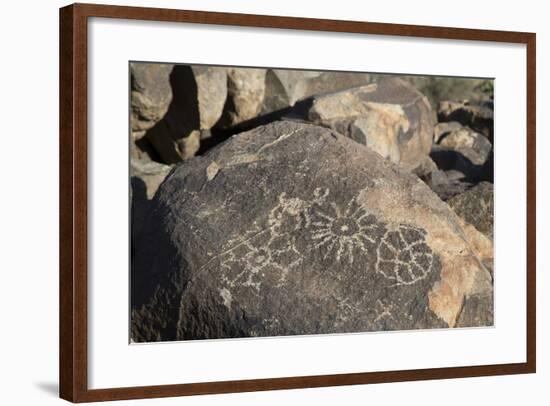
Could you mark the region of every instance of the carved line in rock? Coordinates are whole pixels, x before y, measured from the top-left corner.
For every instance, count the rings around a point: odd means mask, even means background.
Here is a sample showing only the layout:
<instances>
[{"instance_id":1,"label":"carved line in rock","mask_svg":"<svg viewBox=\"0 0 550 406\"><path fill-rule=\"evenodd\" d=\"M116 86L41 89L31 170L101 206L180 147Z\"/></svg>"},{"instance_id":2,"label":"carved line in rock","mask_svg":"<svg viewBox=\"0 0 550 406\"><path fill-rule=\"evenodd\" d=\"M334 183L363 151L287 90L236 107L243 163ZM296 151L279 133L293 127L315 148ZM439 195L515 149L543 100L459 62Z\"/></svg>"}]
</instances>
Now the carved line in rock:
<instances>
[{"instance_id":1,"label":"carved line in rock","mask_svg":"<svg viewBox=\"0 0 550 406\"><path fill-rule=\"evenodd\" d=\"M395 285L411 285L424 279L429 275L432 270L434 262L433 252L425 242L425 231L419 228L404 224L399 224L396 230L387 230L377 247L377 254L376 271L381 274L387 279L395 281Z\"/></svg>"},{"instance_id":2,"label":"carved line in rock","mask_svg":"<svg viewBox=\"0 0 550 406\"><path fill-rule=\"evenodd\" d=\"M239 237L230 240L216 257L209 260L208 264L217 257L224 272L221 273L223 282L230 288L238 284L252 287L256 292L260 291L262 277L267 272L278 272L278 287L285 284L287 275L307 258L307 255L317 254L324 260L331 259L352 266L366 261L359 261L358 255L375 256L374 271L394 284L390 286L411 285L425 279L432 272L434 263L434 254L425 241L426 232L422 229L406 224L390 225L379 221L353 198L343 207L329 199L330 190L318 188L314 191L312 200L308 201L295 197L288 198L285 192L279 196L279 202L270 212L268 219L268 227L261 227L256 223L254 227ZM306 238L306 246L297 244L297 238Z\"/></svg>"}]
</instances>

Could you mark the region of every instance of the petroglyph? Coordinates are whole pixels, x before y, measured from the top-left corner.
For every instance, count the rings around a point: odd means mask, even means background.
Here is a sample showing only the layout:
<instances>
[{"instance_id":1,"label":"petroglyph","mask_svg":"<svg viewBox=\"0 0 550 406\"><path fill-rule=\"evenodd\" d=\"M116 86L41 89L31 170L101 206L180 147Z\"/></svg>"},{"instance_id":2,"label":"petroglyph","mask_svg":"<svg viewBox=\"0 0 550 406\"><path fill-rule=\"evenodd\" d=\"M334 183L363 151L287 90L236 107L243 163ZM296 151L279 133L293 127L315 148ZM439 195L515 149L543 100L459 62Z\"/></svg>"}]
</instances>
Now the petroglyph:
<instances>
[{"instance_id":1,"label":"petroglyph","mask_svg":"<svg viewBox=\"0 0 550 406\"><path fill-rule=\"evenodd\" d=\"M426 232L419 228L404 224L400 224L394 229L387 230L381 241L378 245L377 256L376 271L388 279L395 281L395 285L411 285L426 278L431 271L434 263L434 256L432 251L425 241Z\"/></svg>"},{"instance_id":2,"label":"petroglyph","mask_svg":"<svg viewBox=\"0 0 550 406\"><path fill-rule=\"evenodd\" d=\"M330 197L330 189L316 189L309 201L282 193L278 199L278 204L271 209L266 224L255 223L254 227L225 244L219 255L219 262L224 272L222 278L228 288L238 285L253 288L258 294L263 280L275 281L277 286L284 286L288 273L294 271L312 256L322 260L343 265L342 272L359 270L360 275L375 272L391 282L390 286L411 285L424 279L432 272L435 256L425 240L426 231L407 224L392 225L380 221L360 204L355 196L342 206Z\"/></svg>"},{"instance_id":3,"label":"petroglyph","mask_svg":"<svg viewBox=\"0 0 550 406\"><path fill-rule=\"evenodd\" d=\"M340 207L336 203L323 200L312 205L309 216L307 218L314 249L322 250L323 260L333 256L339 263L346 262L350 265L354 263L355 255L360 254L372 253L377 242L376 236L384 226L376 221L376 218L356 202L356 198L352 198L345 207ZM328 188L323 196L328 195Z\"/></svg>"}]
</instances>

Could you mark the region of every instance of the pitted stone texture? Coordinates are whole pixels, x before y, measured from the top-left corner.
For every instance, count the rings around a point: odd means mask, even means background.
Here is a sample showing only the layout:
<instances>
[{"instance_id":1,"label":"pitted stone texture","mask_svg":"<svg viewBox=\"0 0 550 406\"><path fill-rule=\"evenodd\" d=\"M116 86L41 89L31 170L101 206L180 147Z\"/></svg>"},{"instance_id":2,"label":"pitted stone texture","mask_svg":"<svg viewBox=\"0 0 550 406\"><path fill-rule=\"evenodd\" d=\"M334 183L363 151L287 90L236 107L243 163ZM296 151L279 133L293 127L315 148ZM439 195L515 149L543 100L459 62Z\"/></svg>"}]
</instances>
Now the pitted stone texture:
<instances>
[{"instance_id":1,"label":"pitted stone texture","mask_svg":"<svg viewBox=\"0 0 550 406\"><path fill-rule=\"evenodd\" d=\"M450 207L462 218L467 222L471 224L479 231L492 240L493 238L494 199L493 190L493 184L486 182L482 182L462 193L457 195L447 201Z\"/></svg>"},{"instance_id":2,"label":"pitted stone texture","mask_svg":"<svg viewBox=\"0 0 550 406\"><path fill-rule=\"evenodd\" d=\"M490 276L468 241L458 218L419 178L402 170L362 145L323 127L290 122L276 122L235 136L205 156L192 158L176 167L157 191L151 212L133 256L132 335L133 341L147 341L312 334L453 327L462 310L464 297L474 291L492 295L491 288L477 282L490 280Z\"/></svg>"}]
</instances>

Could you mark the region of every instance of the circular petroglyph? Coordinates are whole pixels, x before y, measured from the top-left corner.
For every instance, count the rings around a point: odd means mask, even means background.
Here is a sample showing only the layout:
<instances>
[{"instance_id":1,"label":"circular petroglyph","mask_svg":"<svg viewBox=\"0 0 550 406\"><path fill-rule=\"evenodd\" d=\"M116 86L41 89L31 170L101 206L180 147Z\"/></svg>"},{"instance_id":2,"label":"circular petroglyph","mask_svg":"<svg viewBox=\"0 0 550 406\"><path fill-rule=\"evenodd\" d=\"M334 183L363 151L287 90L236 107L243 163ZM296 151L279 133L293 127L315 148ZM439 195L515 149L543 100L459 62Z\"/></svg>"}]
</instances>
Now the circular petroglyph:
<instances>
[{"instance_id":1,"label":"circular petroglyph","mask_svg":"<svg viewBox=\"0 0 550 406\"><path fill-rule=\"evenodd\" d=\"M400 224L394 229L388 229L378 244L377 253L376 271L386 278L395 282L395 285L411 285L426 278L432 270L434 263L434 255L432 251L425 241L426 232L422 229L410 225Z\"/></svg>"},{"instance_id":2,"label":"circular petroglyph","mask_svg":"<svg viewBox=\"0 0 550 406\"><path fill-rule=\"evenodd\" d=\"M352 198L343 208L334 202L327 202L325 198L316 202L308 210L307 223L312 243L312 248L321 252L323 259L333 258L338 262L353 264L358 255L368 255L374 253L377 240L376 234L380 234L380 229L384 227L377 222L375 217L367 212L364 208L357 203L356 198Z\"/></svg>"},{"instance_id":3,"label":"circular petroglyph","mask_svg":"<svg viewBox=\"0 0 550 406\"><path fill-rule=\"evenodd\" d=\"M422 229L406 224L392 226L379 221L353 198L345 204L338 204L330 198L330 189L316 189L310 201L281 194L276 206L272 208L265 229L258 226L236 238L231 240L221 255L221 265L226 270L224 278L230 287L238 283L260 290L262 277L268 274L278 281L279 286L284 285L287 275L303 263L312 263L307 259L312 255L322 259L323 263L334 262L348 266L342 270L358 271L363 274L373 271L392 282L392 286L411 285L426 278L432 270L434 262L434 254L425 241L426 232Z\"/></svg>"}]
</instances>

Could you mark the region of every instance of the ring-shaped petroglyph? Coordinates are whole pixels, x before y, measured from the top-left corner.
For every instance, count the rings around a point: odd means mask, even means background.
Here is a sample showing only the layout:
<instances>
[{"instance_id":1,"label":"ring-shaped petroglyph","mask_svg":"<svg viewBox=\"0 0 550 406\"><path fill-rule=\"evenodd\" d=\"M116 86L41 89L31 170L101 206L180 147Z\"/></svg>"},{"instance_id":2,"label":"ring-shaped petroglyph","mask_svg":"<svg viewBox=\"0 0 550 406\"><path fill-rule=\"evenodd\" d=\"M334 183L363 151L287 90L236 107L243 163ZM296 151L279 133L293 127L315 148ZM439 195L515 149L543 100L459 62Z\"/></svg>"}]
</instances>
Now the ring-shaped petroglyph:
<instances>
[{"instance_id":1,"label":"ring-shaped petroglyph","mask_svg":"<svg viewBox=\"0 0 550 406\"><path fill-rule=\"evenodd\" d=\"M335 261L361 273L369 272L374 264L374 271L386 279L392 282L392 286L411 285L426 278L434 266L434 254L425 241L426 231L420 228L405 224L394 226L380 221L354 198L341 206L329 197L330 189L316 189L309 200L289 196L285 193L280 194L276 205L271 209L266 223L262 226L257 223L248 231L224 244L220 257L220 263L223 269L222 278L228 286L242 285L253 287L259 292L263 276L270 272L271 278L275 272L278 286L286 282L288 274L307 261L308 256L314 253L324 261Z\"/></svg>"},{"instance_id":2,"label":"ring-shaped petroglyph","mask_svg":"<svg viewBox=\"0 0 550 406\"><path fill-rule=\"evenodd\" d=\"M307 219L311 237L313 249L322 250L323 260L331 257L340 263L344 262L352 265L356 259L356 255L369 255L375 252L373 248L377 242L377 235L383 227L376 219L375 216L366 211L362 206L358 204L356 198L352 198L343 208L334 202L323 201L322 204L316 203L312 205Z\"/></svg>"},{"instance_id":3,"label":"ring-shaped petroglyph","mask_svg":"<svg viewBox=\"0 0 550 406\"><path fill-rule=\"evenodd\" d=\"M424 279L430 274L434 265L434 255L432 251L425 241L426 231L420 228L404 224L400 224L393 229L388 229L378 244L377 253L376 271L386 278L395 282L395 285L411 285Z\"/></svg>"}]
</instances>

